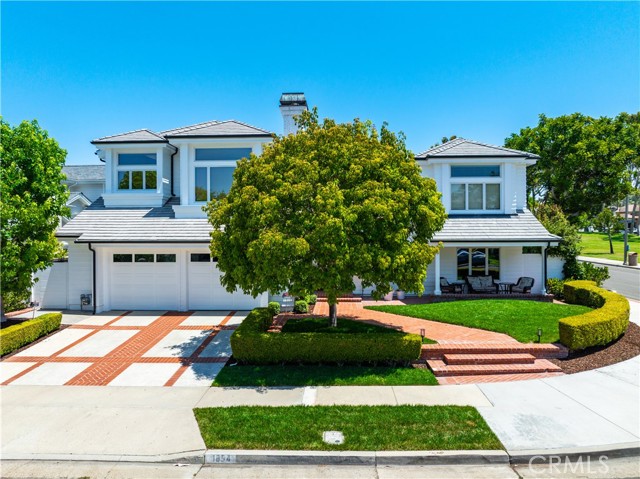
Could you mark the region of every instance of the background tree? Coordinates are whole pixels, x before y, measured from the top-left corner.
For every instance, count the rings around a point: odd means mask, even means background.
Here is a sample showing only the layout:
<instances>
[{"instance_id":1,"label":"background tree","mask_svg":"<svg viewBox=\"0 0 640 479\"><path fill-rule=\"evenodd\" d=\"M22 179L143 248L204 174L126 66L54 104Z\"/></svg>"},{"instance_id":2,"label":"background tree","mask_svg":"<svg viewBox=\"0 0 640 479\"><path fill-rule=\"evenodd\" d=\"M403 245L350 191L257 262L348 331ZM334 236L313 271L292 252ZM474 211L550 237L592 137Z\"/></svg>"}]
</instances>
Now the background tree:
<instances>
[{"instance_id":1,"label":"background tree","mask_svg":"<svg viewBox=\"0 0 640 479\"><path fill-rule=\"evenodd\" d=\"M627 114L622 114L614 119L603 117L596 119L576 113L555 118L551 118L541 115L537 126L524 128L517 134L513 134L504 142L507 147L528 151L540 155L541 159L527 170L527 186L530 205L534 208L537 201L559 205L572 222L578 223L582 215L593 219L605 205L615 204L631 191L631 171L629 166L638 153L637 137L630 134L631 124Z\"/></svg>"},{"instance_id":2,"label":"background tree","mask_svg":"<svg viewBox=\"0 0 640 479\"><path fill-rule=\"evenodd\" d=\"M564 239L558 246L549 248L547 253L551 256L561 257L564 261L563 272L565 278L580 278L581 274L580 267L576 259L581 251L581 239L577 226L571 223L559 206L552 204L538 203L533 211L535 215L544 227L551 233L559 236Z\"/></svg>"},{"instance_id":3,"label":"background tree","mask_svg":"<svg viewBox=\"0 0 640 479\"><path fill-rule=\"evenodd\" d=\"M594 226L601 231L607 233L609 241L610 250L610 254L614 253L612 238L612 233L620 231L623 227L621 219L609 208L605 208L594 218L593 222Z\"/></svg>"},{"instance_id":4,"label":"background tree","mask_svg":"<svg viewBox=\"0 0 640 479\"><path fill-rule=\"evenodd\" d=\"M2 314L3 318L5 297L23 298L32 286L34 273L51 265L53 259L59 250L58 242L53 234L59 223L59 216L70 214L65 205L68 197L67 189L60 183L64 178L62 170L67 152L34 121L22 123L14 128L0 119L0 193L1 250Z\"/></svg>"},{"instance_id":5,"label":"background tree","mask_svg":"<svg viewBox=\"0 0 640 479\"><path fill-rule=\"evenodd\" d=\"M445 137L447 136L442 137L441 141L430 146L432 147L429 148L433 148L435 147L453 140L459 138L455 135L451 135L450 137Z\"/></svg>"},{"instance_id":6,"label":"background tree","mask_svg":"<svg viewBox=\"0 0 640 479\"><path fill-rule=\"evenodd\" d=\"M365 287L375 286L375 298L387 294L395 283L403 290L421 293L427 267L439 249L428 242L444 224L445 214L434 180L423 177L411 151L406 148L403 136L393 134L384 124L379 133L370 122L355 121L343 124L327 119L320 123L315 109L300 116L298 134L275 138L271 145L266 146L261 156L240 160L234 174L234 182L227 196L213 200L206 208L213 228L211 249L223 274L221 281L229 292L238 288L255 296L266 291L278 292L289 291L298 296L318 290L324 291L329 302L331 325L336 325L336 306L338 297L354 290L353 276L358 276Z\"/></svg>"}]
</instances>

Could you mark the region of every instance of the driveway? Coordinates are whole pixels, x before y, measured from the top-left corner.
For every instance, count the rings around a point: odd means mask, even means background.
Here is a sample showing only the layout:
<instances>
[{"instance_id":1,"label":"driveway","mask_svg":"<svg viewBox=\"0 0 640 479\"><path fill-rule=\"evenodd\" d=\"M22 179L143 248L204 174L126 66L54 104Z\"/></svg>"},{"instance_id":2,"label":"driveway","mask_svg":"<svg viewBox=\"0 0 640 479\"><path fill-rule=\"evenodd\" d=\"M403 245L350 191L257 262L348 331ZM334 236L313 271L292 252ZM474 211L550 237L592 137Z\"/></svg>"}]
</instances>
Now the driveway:
<instances>
[{"instance_id":1,"label":"driveway","mask_svg":"<svg viewBox=\"0 0 640 479\"><path fill-rule=\"evenodd\" d=\"M128 311L103 313L83 319L52 336L2 361L0 365L0 385L30 385L123 386L209 386L231 355L229 339L233 331L246 316L247 312L225 311L171 312L151 311Z\"/></svg>"}]
</instances>

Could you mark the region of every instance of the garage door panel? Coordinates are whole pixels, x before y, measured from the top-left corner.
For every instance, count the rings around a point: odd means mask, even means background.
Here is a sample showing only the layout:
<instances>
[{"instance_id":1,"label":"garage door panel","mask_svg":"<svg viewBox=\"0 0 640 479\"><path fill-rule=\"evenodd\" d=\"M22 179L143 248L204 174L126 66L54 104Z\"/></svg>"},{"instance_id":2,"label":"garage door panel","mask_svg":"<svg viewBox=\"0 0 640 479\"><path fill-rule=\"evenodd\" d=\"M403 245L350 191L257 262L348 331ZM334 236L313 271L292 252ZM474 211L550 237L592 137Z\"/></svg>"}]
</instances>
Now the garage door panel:
<instances>
[{"instance_id":1,"label":"garage door panel","mask_svg":"<svg viewBox=\"0 0 640 479\"><path fill-rule=\"evenodd\" d=\"M193 310L250 309L258 306L258 300L242 293L242 291L236 291L232 293L227 292L220 282L221 273L214 262L190 262L188 266L188 291L189 309Z\"/></svg>"}]
</instances>

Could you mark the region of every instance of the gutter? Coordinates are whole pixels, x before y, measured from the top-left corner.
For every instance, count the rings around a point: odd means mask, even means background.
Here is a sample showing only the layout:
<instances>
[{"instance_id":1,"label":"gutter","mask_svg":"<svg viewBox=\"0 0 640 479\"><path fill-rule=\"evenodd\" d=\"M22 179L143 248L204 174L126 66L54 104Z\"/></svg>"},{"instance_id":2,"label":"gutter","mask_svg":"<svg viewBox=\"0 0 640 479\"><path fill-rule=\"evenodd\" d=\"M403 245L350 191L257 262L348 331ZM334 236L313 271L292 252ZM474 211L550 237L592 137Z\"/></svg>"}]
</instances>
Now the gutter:
<instances>
[{"instance_id":1,"label":"gutter","mask_svg":"<svg viewBox=\"0 0 640 479\"><path fill-rule=\"evenodd\" d=\"M92 276L93 308L92 314L95 315L96 313L97 297L96 292L97 294L96 285L96 251L92 247L91 241L88 244L88 248L92 253Z\"/></svg>"},{"instance_id":2,"label":"gutter","mask_svg":"<svg viewBox=\"0 0 640 479\"><path fill-rule=\"evenodd\" d=\"M171 197L175 197L174 190L174 156L179 152L178 148L173 145L169 144L171 146L176 150L171 154L170 161L170 177L171 185L170 189Z\"/></svg>"}]
</instances>

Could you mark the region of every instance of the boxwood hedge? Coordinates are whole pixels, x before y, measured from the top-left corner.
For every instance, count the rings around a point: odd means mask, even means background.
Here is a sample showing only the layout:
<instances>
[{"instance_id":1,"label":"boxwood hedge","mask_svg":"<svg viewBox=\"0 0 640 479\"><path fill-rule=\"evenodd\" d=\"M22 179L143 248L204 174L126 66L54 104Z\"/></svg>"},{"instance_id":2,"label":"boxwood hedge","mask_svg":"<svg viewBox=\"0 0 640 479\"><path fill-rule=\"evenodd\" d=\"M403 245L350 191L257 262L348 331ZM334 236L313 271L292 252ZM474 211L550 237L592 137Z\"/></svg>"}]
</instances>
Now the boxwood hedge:
<instances>
[{"instance_id":1,"label":"boxwood hedge","mask_svg":"<svg viewBox=\"0 0 640 479\"><path fill-rule=\"evenodd\" d=\"M31 320L15 325L0 330L0 355L4 355L16 350L59 328L61 323L62 313L48 313Z\"/></svg>"},{"instance_id":2,"label":"boxwood hedge","mask_svg":"<svg viewBox=\"0 0 640 479\"><path fill-rule=\"evenodd\" d=\"M296 363L406 363L418 359L421 351L421 339L420 335L401 333L394 334L374 333L341 333L337 334L315 333L267 333L266 329L271 319L271 313L265 308L257 308L250 313L232 335L230 340L234 358L238 361L255 364Z\"/></svg>"},{"instance_id":3,"label":"boxwood hedge","mask_svg":"<svg viewBox=\"0 0 640 479\"><path fill-rule=\"evenodd\" d=\"M628 301L622 295L597 287L593 281L571 281L564 284L564 291L565 301L572 304L578 304L590 307L595 309L584 314L560 319L559 324L560 342L572 350L580 350L594 346L605 345L620 337L626 330L628 326L630 313Z\"/></svg>"}]
</instances>

